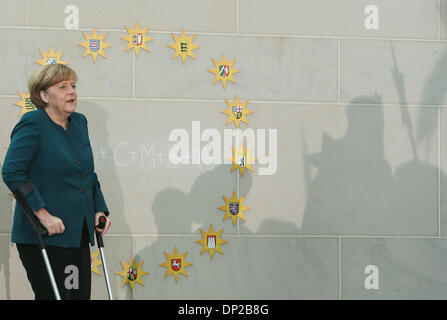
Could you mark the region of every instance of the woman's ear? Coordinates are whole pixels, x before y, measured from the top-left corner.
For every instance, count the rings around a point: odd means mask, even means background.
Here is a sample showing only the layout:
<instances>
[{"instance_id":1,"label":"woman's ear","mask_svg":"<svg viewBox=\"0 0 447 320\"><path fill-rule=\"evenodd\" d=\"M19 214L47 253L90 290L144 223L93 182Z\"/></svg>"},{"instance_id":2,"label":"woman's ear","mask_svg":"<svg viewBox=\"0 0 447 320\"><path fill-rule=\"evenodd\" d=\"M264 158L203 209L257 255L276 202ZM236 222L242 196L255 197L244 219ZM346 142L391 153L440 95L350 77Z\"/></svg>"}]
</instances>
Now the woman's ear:
<instances>
[{"instance_id":1,"label":"woman's ear","mask_svg":"<svg viewBox=\"0 0 447 320\"><path fill-rule=\"evenodd\" d=\"M40 92L40 96L43 102L48 103L48 96L45 90L41 90Z\"/></svg>"}]
</instances>

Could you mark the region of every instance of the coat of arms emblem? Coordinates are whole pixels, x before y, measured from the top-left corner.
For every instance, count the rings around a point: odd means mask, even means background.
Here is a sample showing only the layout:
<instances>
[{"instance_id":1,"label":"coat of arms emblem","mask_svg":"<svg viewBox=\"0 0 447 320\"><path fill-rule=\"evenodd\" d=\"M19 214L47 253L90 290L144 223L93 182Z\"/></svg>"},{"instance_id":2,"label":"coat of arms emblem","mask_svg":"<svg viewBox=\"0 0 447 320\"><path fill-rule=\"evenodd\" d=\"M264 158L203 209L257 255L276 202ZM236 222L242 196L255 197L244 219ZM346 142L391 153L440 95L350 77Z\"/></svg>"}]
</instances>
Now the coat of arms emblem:
<instances>
[{"instance_id":1,"label":"coat of arms emblem","mask_svg":"<svg viewBox=\"0 0 447 320\"><path fill-rule=\"evenodd\" d=\"M89 39L89 49L93 52L98 52L100 48L100 39Z\"/></svg>"},{"instance_id":2,"label":"coat of arms emblem","mask_svg":"<svg viewBox=\"0 0 447 320\"><path fill-rule=\"evenodd\" d=\"M128 267L127 274L127 279L130 281L135 281L138 275L137 269L134 267L130 267L129 269Z\"/></svg>"},{"instance_id":3,"label":"coat of arms emblem","mask_svg":"<svg viewBox=\"0 0 447 320\"><path fill-rule=\"evenodd\" d=\"M209 249L215 249L216 245L216 235L207 235L207 245Z\"/></svg>"},{"instance_id":4,"label":"coat of arms emblem","mask_svg":"<svg viewBox=\"0 0 447 320\"><path fill-rule=\"evenodd\" d=\"M173 271L179 271L181 268L181 259L171 259L171 267Z\"/></svg>"}]
</instances>

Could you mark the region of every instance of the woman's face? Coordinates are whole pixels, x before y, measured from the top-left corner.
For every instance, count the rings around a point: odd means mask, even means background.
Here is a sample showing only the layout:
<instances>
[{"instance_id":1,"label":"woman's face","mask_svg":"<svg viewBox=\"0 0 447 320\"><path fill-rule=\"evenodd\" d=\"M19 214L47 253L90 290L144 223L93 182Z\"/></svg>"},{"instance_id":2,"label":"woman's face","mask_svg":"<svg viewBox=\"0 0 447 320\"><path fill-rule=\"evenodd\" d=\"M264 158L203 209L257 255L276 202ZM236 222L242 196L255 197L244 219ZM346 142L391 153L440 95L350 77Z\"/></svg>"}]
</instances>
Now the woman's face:
<instances>
[{"instance_id":1,"label":"woman's face","mask_svg":"<svg viewBox=\"0 0 447 320\"><path fill-rule=\"evenodd\" d=\"M68 113L70 114L74 112L76 108L77 102L77 95L75 86L75 82L72 80L64 80L49 87L46 91L42 91L41 94L42 100L47 103L47 107L54 108L60 114Z\"/></svg>"}]
</instances>

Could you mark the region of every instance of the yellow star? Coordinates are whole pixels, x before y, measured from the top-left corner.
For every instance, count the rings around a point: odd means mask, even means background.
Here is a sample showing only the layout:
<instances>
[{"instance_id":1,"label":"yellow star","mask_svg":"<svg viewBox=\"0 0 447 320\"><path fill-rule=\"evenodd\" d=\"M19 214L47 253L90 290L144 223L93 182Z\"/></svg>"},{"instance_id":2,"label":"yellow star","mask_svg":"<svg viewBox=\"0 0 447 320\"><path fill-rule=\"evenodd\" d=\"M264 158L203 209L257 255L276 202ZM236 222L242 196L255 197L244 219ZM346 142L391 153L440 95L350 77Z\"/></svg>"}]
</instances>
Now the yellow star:
<instances>
[{"instance_id":1,"label":"yellow star","mask_svg":"<svg viewBox=\"0 0 447 320\"><path fill-rule=\"evenodd\" d=\"M233 121L235 122L237 129L239 126L240 121L242 121L247 124L248 124L248 122L246 118L246 115L253 113L253 111L247 110L246 107L248 100L245 101L241 103L239 100L238 96L236 95L235 101L233 103L229 100L226 99L226 104L227 102L228 109L221 111L221 113L227 114L228 118L226 124L227 124Z\"/></svg>"},{"instance_id":2,"label":"yellow star","mask_svg":"<svg viewBox=\"0 0 447 320\"><path fill-rule=\"evenodd\" d=\"M225 211L225 215L223 219L223 221L231 217L233 225L235 225L238 217L243 220L246 221L246 220L242 212L249 209L249 208L243 205L243 201L245 200L245 196L239 199L237 199L236 194L237 193L233 192L231 199L226 198L223 194L223 196L225 203L225 205L218 208L219 209Z\"/></svg>"},{"instance_id":3,"label":"yellow star","mask_svg":"<svg viewBox=\"0 0 447 320\"><path fill-rule=\"evenodd\" d=\"M189 56L194 59L195 59L194 53L191 50L199 48L199 46L192 43L194 39L195 35L189 36L191 37L186 37L185 31L183 29L182 32L181 37L176 36L178 35L172 34L174 41L176 42L168 46L169 47L175 49L175 52L172 58L173 59L179 56L181 56L182 62L183 64L186 60L187 56Z\"/></svg>"},{"instance_id":4,"label":"yellow star","mask_svg":"<svg viewBox=\"0 0 447 320\"><path fill-rule=\"evenodd\" d=\"M33 104L30 98L30 94L25 94L19 90L20 91L18 91L21 98L21 101L13 103L16 105L22 107L22 109L19 115L20 118L23 114L24 114L31 111L37 110L36 106Z\"/></svg>"},{"instance_id":5,"label":"yellow star","mask_svg":"<svg viewBox=\"0 0 447 320\"><path fill-rule=\"evenodd\" d=\"M184 276L189 277L188 276L185 270L185 268L193 264L184 260L188 252L184 252L180 257L177 250L175 246L174 248L174 252L172 256L165 252L164 253L165 256L168 261L161 264L159 265L165 267L168 269L165 275L165 277L167 277L171 274L173 274L176 282L178 282L178 278L179 274L183 274Z\"/></svg>"},{"instance_id":6,"label":"yellow star","mask_svg":"<svg viewBox=\"0 0 447 320\"><path fill-rule=\"evenodd\" d=\"M63 53L63 51L61 51L57 53L54 52L54 48L55 47L51 46L49 52L47 53L42 50L40 50L40 52L42 56L42 60L38 60L34 62L43 66L44 66L48 64L61 64L66 65L67 63L61 60L60 59Z\"/></svg>"},{"instance_id":7,"label":"yellow star","mask_svg":"<svg viewBox=\"0 0 447 320\"><path fill-rule=\"evenodd\" d=\"M135 29L131 29L130 27L126 26L127 31L129 35L121 37L121 39L128 41L128 46L126 47L126 51L132 48L134 48L136 56L137 54L137 57L140 49L141 48L142 48L147 51L149 51L145 43L154 39L145 35L149 28L150 27L146 27L145 29L140 29L138 21L136 21Z\"/></svg>"},{"instance_id":8,"label":"yellow star","mask_svg":"<svg viewBox=\"0 0 447 320\"><path fill-rule=\"evenodd\" d=\"M214 251L217 251L222 254L224 253L220 247L220 245L229 242L226 240L224 240L220 238L223 229L216 233L214 232L213 227L211 224L208 232L207 234L204 230L200 229L200 231L202 235L202 239L201 240L197 240L194 242L200 244L203 246L201 251L200 254L201 254L208 250L211 259L213 259Z\"/></svg>"},{"instance_id":9,"label":"yellow star","mask_svg":"<svg viewBox=\"0 0 447 320\"><path fill-rule=\"evenodd\" d=\"M254 172L253 168L252 168L251 164L255 163L256 158L254 158L250 157L250 149L246 151L241 143L239 150L237 152L236 149L232 147L233 155L233 156L230 160L232 161L233 165L231 169L231 172L238 168L239 168L240 173L242 177L243 176L245 168L249 169L250 171Z\"/></svg>"},{"instance_id":10,"label":"yellow star","mask_svg":"<svg viewBox=\"0 0 447 320\"><path fill-rule=\"evenodd\" d=\"M122 264L123 270L120 272L116 272L116 274L121 276L124 277L124 278L120 285L121 286L126 285L124 284L129 283L132 290L134 290L135 283L139 283L140 285L144 286L141 277L150 273L141 270L142 265L144 261L142 261L137 264L135 264L133 256L131 256L129 264L127 264L124 262L120 260L121 266Z\"/></svg>"},{"instance_id":11,"label":"yellow star","mask_svg":"<svg viewBox=\"0 0 447 320\"><path fill-rule=\"evenodd\" d=\"M96 30L95 28L90 36L85 32L83 32L84 37L86 41L82 43L79 43L79 45L86 48L83 57L87 56L89 54L93 55L92 56L93 62L95 63L98 54L106 58L106 56L103 49L104 49L111 46L110 44L104 42L105 33L99 36L97 35Z\"/></svg>"},{"instance_id":12,"label":"yellow star","mask_svg":"<svg viewBox=\"0 0 447 320\"><path fill-rule=\"evenodd\" d=\"M212 59L216 67L216 68L207 71L216 74L215 78L213 82L214 83L218 81L219 80L221 80L223 86L225 89L227 80L232 81L230 82L236 83L233 77L233 74L240 72L239 70L235 69L232 67L234 63L234 59L228 62L227 62L224 53L222 56L222 60L219 62L214 59Z\"/></svg>"},{"instance_id":13,"label":"yellow star","mask_svg":"<svg viewBox=\"0 0 447 320\"><path fill-rule=\"evenodd\" d=\"M98 266L102 264L101 260L99 258L98 260L99 250L95 251L97 252L91 253L91 271L99 275L100 275L100 273L98 267Z\"/></svg>"}]
</instances>

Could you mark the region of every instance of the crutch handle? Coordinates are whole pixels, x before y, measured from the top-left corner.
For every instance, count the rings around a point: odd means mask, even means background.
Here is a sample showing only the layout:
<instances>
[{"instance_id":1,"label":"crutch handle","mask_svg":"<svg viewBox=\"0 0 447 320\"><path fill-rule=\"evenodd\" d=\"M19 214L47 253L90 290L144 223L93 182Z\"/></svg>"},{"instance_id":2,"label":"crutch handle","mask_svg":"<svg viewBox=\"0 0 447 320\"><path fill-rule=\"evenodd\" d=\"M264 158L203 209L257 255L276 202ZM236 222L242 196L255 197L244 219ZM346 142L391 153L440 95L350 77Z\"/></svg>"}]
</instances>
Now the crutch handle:
<instances>
[{"instance_id":1,"label":"crutch handle","mask_svg":"<svg viewBox=\"0 0 447 320\"><path fill-rule=\"evenodd\" d=\"M99 217L99 219L98 228L103 229L105 226L107 220L106 216L103 215Z\"/></svg>"},{"instance_id":2,"label":"crutch handle","mask_svg":"<svg viewBox=\"0 0 447 320\"><path fill-rule=\"evenodd\" d=\"M98 244L98 248L103 248L104 246L104 245L101 233L98 231L96 231L96 235ZM105 226L107 219L105 216L100 216L99 218L99 222L97 227L101 229L103 229Z\"/></svg>"}]
</instances>

